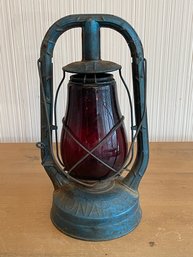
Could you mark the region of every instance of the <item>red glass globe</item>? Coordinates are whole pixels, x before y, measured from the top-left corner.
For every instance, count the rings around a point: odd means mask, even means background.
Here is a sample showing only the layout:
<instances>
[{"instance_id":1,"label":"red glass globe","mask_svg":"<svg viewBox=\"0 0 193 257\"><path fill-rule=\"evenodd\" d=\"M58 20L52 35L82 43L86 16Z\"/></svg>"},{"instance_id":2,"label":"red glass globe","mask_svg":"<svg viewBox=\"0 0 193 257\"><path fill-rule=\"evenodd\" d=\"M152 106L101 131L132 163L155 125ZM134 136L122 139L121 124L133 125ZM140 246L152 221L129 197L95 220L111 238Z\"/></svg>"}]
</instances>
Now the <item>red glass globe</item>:
<instances>
[{"instance_id":1,"label":"red glass globe","mask_svg":"<svg viewBox=\"0 0 193 257\"><path fill-rule=\"evenodd\" d=\"M107 167L94 157L90 155L73 169L72 168L79 160L88 153L67 133L66 128L70 131L74 138L80 142L86 149L91 150L105 137L120 120L122 116L120 112L117 96L116 84L112 74L95 74L91 75L81 74L71 76L68 86L68 102L65 116L63 119L63 127L61 137L61 156L66 170L70 171L70 175L76 178L87 180L97 180L106 178L115 173L108 167ZM124 124L122 123L120 127L107 137L93 153L96 156L111 167L117 171L122 168L127 155L128 147Z\"/></svg>"}]
</instances>

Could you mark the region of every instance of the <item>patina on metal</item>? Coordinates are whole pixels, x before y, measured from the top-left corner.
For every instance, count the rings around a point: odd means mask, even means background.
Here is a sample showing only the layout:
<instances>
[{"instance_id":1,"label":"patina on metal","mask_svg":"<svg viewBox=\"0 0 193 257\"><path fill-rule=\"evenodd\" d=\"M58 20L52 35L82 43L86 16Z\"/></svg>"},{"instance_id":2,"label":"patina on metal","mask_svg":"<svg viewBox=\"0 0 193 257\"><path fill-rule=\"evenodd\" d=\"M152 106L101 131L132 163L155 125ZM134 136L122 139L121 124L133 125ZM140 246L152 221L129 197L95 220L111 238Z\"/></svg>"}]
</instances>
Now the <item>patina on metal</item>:
<instances>
[{"instance_id":1,"label":"patina on metal","mask_svg":"<svg viewBox=\"0 0 193 257\"><path fill-rule=\"evenodd\" d=\"M141 42L135 31L127 22L120 18L112 15L98 14L89 14L85 15L70 15L59 20L51 26L42 42L40 58L38 61L40 79L41 101L41 142L37 143L41 150L42 164L53 183L55 189L53 197L53 202L51 212L51 220L59 230L70 236L86 240L108 240L122 236L130 232L139 224L141 217L141 210L139 202L138 186L148 164L149 152L148 134L146 104L146 94L145 61ZM104 180L94 181L84 181L78 180L70 176L60 165L53 152L52 134L57 128L56 124L53 125L53 110L54 106L53 95L53 66L52 61L53 51L57 40L65 31L78 27L82 27L82 61L76 62L67 65L62 69L66 72L82 74L96 74L116 71L121 69L121 65L108 61L102 61L100 54L100 27L110 28L120 33L125 39L131 52L132 60L133 84L136 126L133 129L137 130L133 140L137 139L137 153L130 171L126 177L117 176L113 176ZM113 129L117 129L122 120ZM92 150L86 154L92 154ZM120 175L125 166L119 172Z\"/></svg>"}]
</instances>

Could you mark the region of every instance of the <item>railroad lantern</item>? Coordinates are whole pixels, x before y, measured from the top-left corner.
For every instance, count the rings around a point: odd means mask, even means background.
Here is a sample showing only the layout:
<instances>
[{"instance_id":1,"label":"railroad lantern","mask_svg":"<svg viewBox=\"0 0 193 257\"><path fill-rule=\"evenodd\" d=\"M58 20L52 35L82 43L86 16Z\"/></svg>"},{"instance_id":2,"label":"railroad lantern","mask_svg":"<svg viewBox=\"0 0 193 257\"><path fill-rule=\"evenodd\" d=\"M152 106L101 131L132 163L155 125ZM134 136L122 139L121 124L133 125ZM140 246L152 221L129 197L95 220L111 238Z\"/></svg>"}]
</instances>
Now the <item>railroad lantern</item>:
<instances>
[{"instance_id":1,"label":"railroad lantern","mask_svg":"<svg viewBox=\"0 0 193 257\"><path fill-rule=\"evenodd\" d=\"M127 22L116 16L101 14L71 15L63 18L54 23L47 32L42 42L40 58L38 64L40 79L41 101L41 142L36 143L41 150L42 164L53 183L54 187L53 202L51 212L51 220L58 229L66 234L76 238L95 241L108 240L122 236L133 230L139 224L141 217L138 190L139 183L147 167L149 151L148 146L148 136L146 106L146 62L144 58L142 45L139 38L134 30ZM120 33L125 39L131 51L134 100L134 106L127 86L121 74L121 66L114 62L102 60L100 52L100 31L102 27L113 29ZM55 95L53 95L53 67L52 60L53 52L57 39L66 31L78 27L82 27L82 60L71 63L63 67L63 77ZM124 118L120 111L117 93L117 87L112 72L119 71L120 77L128 95L131 117L131 143L129 146L124 123ZM58 128L57 119L57 98L67 72L72 73L67 87L67 103L66 112L62 121L63 124L59 143L57 132ZM53 149L53 132L56 136L56 156ZM129 173L125 176L121 175L125 169ZM137 149L134 156L134 144ZM134 125L133 111L135 115L135 123ZM132 166L128 171L128 165Z\"/></svg>"}]
</instances>

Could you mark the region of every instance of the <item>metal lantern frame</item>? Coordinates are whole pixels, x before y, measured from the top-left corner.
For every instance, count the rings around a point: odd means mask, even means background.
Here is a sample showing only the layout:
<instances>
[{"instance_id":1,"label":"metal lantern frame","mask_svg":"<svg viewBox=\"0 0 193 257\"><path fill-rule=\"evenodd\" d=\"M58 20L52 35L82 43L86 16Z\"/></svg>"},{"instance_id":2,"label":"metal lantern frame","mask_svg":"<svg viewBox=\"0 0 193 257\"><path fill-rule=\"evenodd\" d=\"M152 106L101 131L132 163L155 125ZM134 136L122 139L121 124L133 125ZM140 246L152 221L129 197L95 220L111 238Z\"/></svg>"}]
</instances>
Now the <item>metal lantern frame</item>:
<instances>
[{"instance_id":1,"label":"metal lantern frame","mask_svg":"<svg viewBox=\"0 0 193 257\"><path fill-rule=\"evenodd\" d=\"M42 164L50 178L53 184L55 189L51 214L52 221L61 231L72 236L88 240L106 240L122 236L135 228L141 219L141 210L139 205L138 186L148 164L149 154L149 148L146 105L146 62L144 58L143 49L141 42L137 34L130 24L118 17L112 15L100 14L69 15L54 23L47 32L42 43L40 57L38 61L39 72L41 81L41 141L37 144L41 149L41 154ZM132 148L136 138L137 140L137 150L135 160L129 172L126 177L117 179L113 175L114 181L109 190L103 188L104 181L97 181L89 189L89 184L72 177L62 169L55 157L53 150L52 133L57 130L56 122L53 126L53 114L56 110L53 97L53 64L52 62L53 52L57 39L66 31L81 26L83 33L96 35L102 27L112 29L120 33L125 39L131 52L134 100L134 109L136 125L135 126L136 133L132 140ZM83 50L83 57L89 60L87 68L94 72L92 73L113 71L121 68L115 63L101 61L99 54L101 45L90 36L90 41L83 38L83 46L91 48L89 52ZM78 73L84 73L86 69L81 70L83 61L65 66L64 70L70 72L75 70ZM78 206L75 211L73 205L78 205L81 200L82 210L86 208L92 210L91 201L96 202L97 210L93 211L88 215L87 211L81 211ZM119 127L124 118L120 120L103 140ZM86 149L87 155L92 155L96 158L93 152L96 148L90 150ZM111 205L106 213L100 210L106 208L106 201ZM97 24L97 29L95 32L93 26L89 26L89 22ZM70 199L69 192L73 192L74 199L72 204ZM93 193L101 192L100 197L97 198ZM67 210L64 203L71 207ZM121 79L126 87L125 83L120 72ZM114 172L119 174L123 169ZM94 236L93 227L97 231ZM72 138L74 136L67 131ZM104 161L100 160L105 165Z\"/></svg>"}]
</instances>

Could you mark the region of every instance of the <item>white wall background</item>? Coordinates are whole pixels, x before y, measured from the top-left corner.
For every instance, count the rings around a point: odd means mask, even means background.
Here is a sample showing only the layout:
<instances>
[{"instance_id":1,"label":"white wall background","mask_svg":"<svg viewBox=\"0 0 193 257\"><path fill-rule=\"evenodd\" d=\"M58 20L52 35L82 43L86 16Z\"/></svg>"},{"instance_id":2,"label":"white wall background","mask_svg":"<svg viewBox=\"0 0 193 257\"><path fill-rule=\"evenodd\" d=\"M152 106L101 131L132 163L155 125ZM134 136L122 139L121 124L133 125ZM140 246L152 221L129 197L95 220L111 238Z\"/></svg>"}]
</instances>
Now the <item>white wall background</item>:
<instances>
[{"instance_id":1,"label":"white wall background","mask_svg":"<svg viewBox=\"0 0 193 257\"><path fill-rule=\"evenodd\" d=\"M39 80L35 61L39 58L39 51L42 40L48 28L58 19L64 16L75 13L107 13L119 16L126 20L135 28L143 43L145 55L148 61L148 97L147 101L150 141L188 141L193 140L193 15L193 0L187 0L72 0L0 0L0 142L23 142L38 141L40 136L39 91ZM81 59L80 30L75 30L64 34L57 44L54 56L54 81L57 86L62 74L61 67L70 62ZM102 57L122 64L124 77L132 89L129 52L123 38L115 32L108 30L102 30ZM125 92L118 82L121 107L126 116L128 115ZM65 101L64 97L66 89L60 97L60 104L59 119L63 116Z\"/></svg>"}]
</instances>

